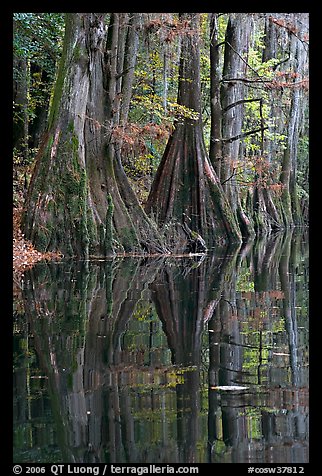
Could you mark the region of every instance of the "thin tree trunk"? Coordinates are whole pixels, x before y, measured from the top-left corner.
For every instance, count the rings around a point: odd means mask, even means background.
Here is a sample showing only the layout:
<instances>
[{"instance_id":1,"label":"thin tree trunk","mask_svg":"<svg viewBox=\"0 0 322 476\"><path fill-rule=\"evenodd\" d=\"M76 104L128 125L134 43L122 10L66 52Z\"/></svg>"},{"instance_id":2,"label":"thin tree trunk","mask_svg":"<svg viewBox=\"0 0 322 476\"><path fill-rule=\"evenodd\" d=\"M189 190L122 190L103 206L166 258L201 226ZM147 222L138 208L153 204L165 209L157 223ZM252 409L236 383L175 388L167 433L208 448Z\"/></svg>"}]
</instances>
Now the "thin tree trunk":
<instances>
[{"instance_id":1,"label":"thin tree trunk","mask_svg":"<svg viewBox=\"0 0 322 476\"><path fill-rule=\"evenodd\" d=\"M303 224L303 219L301 216L299 199L296 182L297 168L298 146L302 124L301 124L303 115L304 105L304 96L303 89L294 87L292 93L292 99L290 116L294 121L288 140L291 157L291 169L289 186L290 188L292 214L292 218L294 225L299 225ZM307 73L307 60L308 52L304 44L297 38L293 34L292 41L296 43L294 55L294 72L299 76L294 80L304 79ZM308 17L304 13L301 17L304 27L299 19L297 14L294 14L294 23L301 33L308 27ZM292 51L292 43L291 45L291 53Z\"/></svg>"},{"instance_id":2,"label":"thin tree trunk","mask_svg":"<svg viewBox=\"0 0 322 476\"><path fill-rule=\"evenodd\" d=\"M222 113L220 93L220 79L221 79L219 66L220 62L220 58L218 42L218 13L211 13L210 16L210 83L211 117L210 142L209 157L218 177L221 177L222 148Z\"/></svg>"},{"instance_id":3,"label":"thin tree trunk","mask_svg":"<svg viewBox=\"0 0 322 476\"><path fill-rule=\"evenodd\" d=\"M283 220L280 209L279 198L275 193L268 188L263 188L259 182L255 187L255 198L258 198L255 202L255 220L257 232L259 235L272 230L283 228ZM265 45L261 61L265 62L278 57L278 36L277 27L271 20L271 18L268 14L265 19ZM269 104L271 121L269 128L271 134L277 133L277 120L283 113L281 109L281 101L280 92L272 90L268 100ZM278 159L278 147L275 140L267 136L262 144L262 156L266 159L269 164L274 164ZM281 64L285 64L283 60Z\"/></svg>"},{"instance_id":4,"label":"thin tree trunk","mask_svg":"<svg viewBox=\"0 0 322 476\"><path fill-rule=\"evenodd\" d=\"M130 102L132 95L132 88L134 80L134 71L136 63L139 43L139 33L138 31L139 27L140 13L129 13L129 22L126 41L126 46L124 58L123 70L118 73L122 75L122 96L120 116L120 122L122 125L127 123L130 106Z\"/></svg>"},{"instance_id":5,"label":"thin tree trunk","mask_svg":"<svg viewBox=\"0 0 322 476\"><path fill-rule=\"evenodd\" d=\"M34 149L38 148L41 142L42 137L45 132L47 127L48 111L49 107L50 95L49 91L50 85L48 73L35 64L31 63L30 68L30 72L31 78L34 72L40 75L40 82L41 92L42 98L39 104L36 105L34 112L34 118L30 121L29 130L29 138L28 142L29 146L29 149Z\"/></svg>"},{"instance_id":6,"label":"thin tree trunk","mask_svg":"<svg viewBox=\"0 0 322 476\"><path fill-rule=\"evenodd\" d=\"M21 58L14 56L13 59L14 72L13 85L13 98L14 110L13 133L13 146L19 155L20 153L24 162L28 159L28 146L29 126L28 103L28 85L29 81L28 79L29 71L27 59L25 57Z\"/></svg>"}]
</instances>

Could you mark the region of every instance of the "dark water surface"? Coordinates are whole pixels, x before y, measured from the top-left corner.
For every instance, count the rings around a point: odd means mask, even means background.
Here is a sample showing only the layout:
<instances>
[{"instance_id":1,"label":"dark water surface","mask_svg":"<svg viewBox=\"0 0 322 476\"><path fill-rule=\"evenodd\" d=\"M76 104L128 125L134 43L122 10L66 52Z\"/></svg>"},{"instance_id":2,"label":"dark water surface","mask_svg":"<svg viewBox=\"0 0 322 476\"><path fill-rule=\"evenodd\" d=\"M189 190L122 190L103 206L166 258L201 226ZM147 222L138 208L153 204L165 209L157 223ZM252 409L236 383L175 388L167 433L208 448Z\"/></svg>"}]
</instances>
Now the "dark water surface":
<instances>
[{"instance_id":1,"label":"dark water surface","mask_svg":"<svg viewBox=\"0 0 322 476\"><path fill-rule=\"evenodd\" d=\"M308 459L308 255L305 236L293 233L261 240L239 249L203 257L159 258L120 258L106 261L39 264L25 274L22 293L16 295L14 321L14 462L87 463L221 463L306 463Z\"/></svg>"}]
</instances>

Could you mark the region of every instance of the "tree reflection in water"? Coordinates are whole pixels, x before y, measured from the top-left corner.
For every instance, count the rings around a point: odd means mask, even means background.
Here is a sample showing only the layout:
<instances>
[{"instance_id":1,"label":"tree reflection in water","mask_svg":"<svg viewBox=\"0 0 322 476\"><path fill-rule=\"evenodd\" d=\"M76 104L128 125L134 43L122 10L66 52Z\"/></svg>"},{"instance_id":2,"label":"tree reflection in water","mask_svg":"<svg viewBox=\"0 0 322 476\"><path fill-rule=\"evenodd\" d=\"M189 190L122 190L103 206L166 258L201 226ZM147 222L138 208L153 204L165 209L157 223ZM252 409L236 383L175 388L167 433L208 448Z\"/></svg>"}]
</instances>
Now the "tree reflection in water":
<instances>
[{"instance_id":1,"label":"tree reflection in water","mask_svg":"<svg viewBox=\"0 0 322 476\"><path fill-rule=\"evenodd\" d=\"M24 311L16 306L14 395L15 461L142 463L245 462L301 463L308 462L308 357L307 264L301 235L267 237L238 249L227 249L219 254L195 257L127 258L95 262L39 264L27 273L23 293ZM223 386L244 386L244 390L219 390Z\"/></svg>"}]
</instances>

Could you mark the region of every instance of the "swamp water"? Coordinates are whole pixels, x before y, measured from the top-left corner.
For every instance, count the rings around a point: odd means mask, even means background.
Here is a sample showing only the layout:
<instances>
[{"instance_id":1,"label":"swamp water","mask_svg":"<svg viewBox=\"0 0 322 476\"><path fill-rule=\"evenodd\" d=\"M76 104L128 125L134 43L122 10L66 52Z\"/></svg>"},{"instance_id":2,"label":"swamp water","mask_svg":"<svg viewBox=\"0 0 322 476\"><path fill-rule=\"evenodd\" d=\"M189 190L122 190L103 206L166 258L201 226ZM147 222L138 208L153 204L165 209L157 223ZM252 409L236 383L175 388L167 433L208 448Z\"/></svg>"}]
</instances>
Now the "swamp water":
<instances>
[{"instance_id":1,"label":"swamp water","mask_svg":"<svg viewBox=\"0 0 322 476\"><path fill-rule=\"evenodd\" d=\"M304 236L294 233L272 237L217 255L169 258L120 258L105 261L42 263L25 273L23 288L14 303L14 462L89 463L303 463L308 461L308 251Z\"/></svg>"}]
</instances>

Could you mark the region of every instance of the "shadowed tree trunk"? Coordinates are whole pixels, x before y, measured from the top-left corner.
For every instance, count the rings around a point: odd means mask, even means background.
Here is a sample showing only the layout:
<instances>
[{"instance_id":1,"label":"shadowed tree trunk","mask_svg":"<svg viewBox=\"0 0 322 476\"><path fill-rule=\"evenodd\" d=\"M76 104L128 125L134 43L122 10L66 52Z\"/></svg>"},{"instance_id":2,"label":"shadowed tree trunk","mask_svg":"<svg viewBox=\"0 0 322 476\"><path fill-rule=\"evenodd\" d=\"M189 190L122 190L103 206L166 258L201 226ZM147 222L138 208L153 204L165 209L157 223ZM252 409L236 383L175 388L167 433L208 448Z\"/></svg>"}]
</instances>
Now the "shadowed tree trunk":
<instances>
[{"instance_id":1,"label":"shadowed tree trunk","mask_svg":"<svg viewBox=\"0 0 322 476\"><path fill-rule=\"evenodd\" d=\"M130 105L130 101L132 96L132 89L134 78L134 69L136 64L139 42L139 32L138 32L141 13L130 13L128 19L125 51L122 71L118 72L122 75L122 85L121 89L122 95L122 100L120 110L120 122L122 126L127 123Z\"/></svg>"},{"instance_id":2,"label":"shadowed tree trunk","mask_svg":"<svg viewBox=\"0 0 322 476\"><path fill-rule=\"evenodd\" d=\"M31 149L38 148L42 137L46 129L50 96L50 78L46 70L41 68L37 65L31 62L30 69L30 76L36 73L41 78L40 85L40 92L42 95L42 100L35 108L34 117L29 126L29 148Z\"/></svg>"},{"instance_id":3,"label":"shadowed tree trunk","mask_svg":"<svg viewBox=\"0 0 322 476\"><path fill-rule=\"evenodd\" d=\"M155 177L147 203L146 210L153 213L158 223L162 225L174 222L178 224L177 230L180 237L177 241L177 250L202 251L206 248L214 247L223 242L234 241L240 241L240 233L237 224L214 169L209 160L204 142L201 118L200 91L200 69L199 46L199 14L186 13L180 15L180 20L186 23L186 30L182 38L179 74L178 104L190 109L190 113L177 120L174 131L170 137L167 146Z\"/></svg>"},{"instance_id":4,"label":"shadowed tree trunk","mask_svg":"<svg viewBox=\"0 0 322 476\"><path fill-rule=\"evenodd\" d=\"M117 86L118 70L118 57L124 54L119 44L124 33L119 24L119 14L111 14L107 36L106 13L67 13L63 51L49 116L48 130L38 156L29 189L25 209L25 234L40 251L57 250L68 256L87 257L91 255L105 255L127 251L165 251L155 226L145 214L130 187L122 167L117 144L113 137L113 129L119 117L119 98Z\"/></svg>"},{"instance_id":5,"label":"shadowed tree trunk","mask_svg":"<svg viewBox=\"0 0 322 476\"><path fill-rule=\"evenodd\" d=\"M13 57L13 103L14 107L13 126L13 146L22 157L23 161L27 160L28 156L28 132L29 134L28 123L29 119L28 114L28 64L26 57L19 57L14 52ZM16 22L13 20L13 34L15 34L16 26Z\"/></svg>"}]
</instances>

